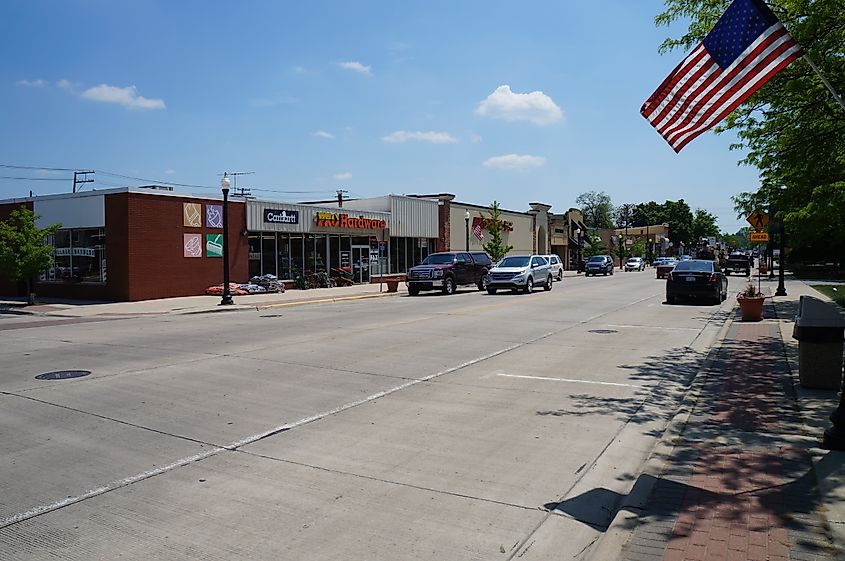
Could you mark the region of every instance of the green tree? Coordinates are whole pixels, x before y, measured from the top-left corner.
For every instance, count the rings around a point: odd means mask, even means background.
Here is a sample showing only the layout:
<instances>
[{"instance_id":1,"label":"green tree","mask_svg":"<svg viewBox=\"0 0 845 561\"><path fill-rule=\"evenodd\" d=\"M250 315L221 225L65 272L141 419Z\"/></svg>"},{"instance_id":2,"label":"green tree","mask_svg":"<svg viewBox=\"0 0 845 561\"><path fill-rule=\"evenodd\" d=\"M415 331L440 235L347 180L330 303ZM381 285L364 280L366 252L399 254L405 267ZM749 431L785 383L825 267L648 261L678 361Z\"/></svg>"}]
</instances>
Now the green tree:
<instances>
[{"instance_id":1,"label":"green tree","mask_svg":"<svg viewBox=\"0 0 845 561\"><path fill-rule=\"evenodd\" d=\"M593 228L613 228L613 221L612 219L613 207L610 197L604 192L589 191L581 194L576 198L576 204L582 213L586 226Z\"/></svg>"},{"instance_id":2,"label":"green tree","mask_svg":"<svg viewBox=\"0 0 845 561\"><path fill-rule=\"evenodd\" d=\"M595 255L605 255L612 254L612 250L606 246L599 236L587 234L585 237L586 244L582 252L582 258L587 259Z\"/></svg>"},{"instance_id":3,"label":"green tree","mask_svg":"<svg viewBox=\"0 0 845 561\"><path fill-rule=\"evenodd\" d=\"M693 215L689 206L682 198L677 201L666 201L663 206L664 210L664 223L668 223L669 227L669 237L677 250L680 250L681 244L688 248L692 247L694 241L692 229Z\"/></svg>"},{"instance_id":4,"label":"green tree","mask_svg":"<svg viewBox=\"0 0 845 561\"><path fill-rule=\"evenodd\" d=\"M720 231L717 225L717 220L716 216L702 209L695 209L691 227L693 240L699 240L706 237L720 237Z\"/></svg>"},{"instance_id":5,"label":"green tree","mask_svg":"<svg viewBox=\"0 0 845 561\"><path fill-rule=\"evenodd\" d=\"M664 210L662 206L654 201L638 204L633 210L631 218L631 226L642 227L653 225L662 224L663 220Z\"/></svg>"},{"instance_id":6,"label":"green tree","mask_svg":"<svg viewBox=\"0 0 845 561\"><path fill-rule=\"evenodd\" d=\"M734 130L740 140L730 148L745 150L741 163L759 168L763 185L755 192L740 193L733 199L738 217L747 215L757 209L770 210L770 203L777 203L785 223L790 246L798 253L813 258L825 255L845 258L842 239L835 234L842 231L841 211L829 213L845 182L845 113L804 58L800 58L775 76L723 121L715 131ZM845 87L845 14L841 1L825 0L780 0L771 8L790 33L827 78L841 93ZM726 0L665 0L666 10L656 17L656 24L668 26L681 20L689 26L680 37L665 39L659 50L663 52L678 48L689 50L708 33L730 2ZM786 186L786 193L775 195L781 186Z\"/></svg>"},{"instance_id":7,"label":"green tree","mask_svg":"<svg viewBox=\"0 0 845 561\"><path fill-rule=\"evenodd\" d=\"M490 213L489 222L486 229L491 236L491 241L483 245L484 250L490 257L492 261L497 262L507 255L513 248L513 246L505 245L502 238L503 225L501 219L501 214L498 202L494 200L490 208Z\"/></svg>"},{"instance_id":8,"label":"green tree","mask_svg":"<svg viewBox=\"0 0 845 561\"><path fill-rule=\"evenodd\" d=\"M11 211L8 221L0 221L0 270L14 280L26 282L28 303L35 304L34 281L38 275L52 265L52 256L54 248L45 244L47 236L53 235L60 227L59 223L40 230L36 224L36 220L40 217L24 206Z\"/></svg>"}]
</instances>

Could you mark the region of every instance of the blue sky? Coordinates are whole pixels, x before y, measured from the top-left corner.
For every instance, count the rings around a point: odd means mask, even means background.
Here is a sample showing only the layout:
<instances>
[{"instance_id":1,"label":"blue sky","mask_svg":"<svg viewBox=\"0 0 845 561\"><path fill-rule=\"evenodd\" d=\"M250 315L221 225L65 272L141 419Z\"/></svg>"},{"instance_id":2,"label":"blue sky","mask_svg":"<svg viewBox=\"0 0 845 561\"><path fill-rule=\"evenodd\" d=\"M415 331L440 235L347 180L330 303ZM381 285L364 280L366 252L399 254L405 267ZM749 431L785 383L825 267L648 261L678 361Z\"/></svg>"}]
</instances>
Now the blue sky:
<instances>
[{"instance_id":1,"label":"blue sky","mask_svg":"<svg viewBox=\"0 0 845 561\"><path fill-rule=\"evenodd\" d=\"M533 1L252 2L75 0L5 0L0 7L4 61L0 68L0 164L98 170L87 189L141 184L106 173L214 187L223 171L256 172L239 178L238 185L255 188L255 196L284 200L328 199L340 187L359 197L396 193L454 192L459 200L483 205L498 199L504 208L526 210L529 202L544 202L560 213L574 205L576 195L589 190L607 191L615 204L684 198L692 208L703 208L719 216L719 227L733 232L744 224L733 215L730 195L758 187L757 170L737 164L743 153L729 150L734 135L704 134L676 155L639 114L640 105L686 53L657 54L658 44L673 31L652 24L664 4L655 0ZM71 191L70 173L0 168L0 176L66 180L36 181L0 179L0 198ZM209 194L215 189L176 188L181 191Z\"/></svg>"}]
</instances>

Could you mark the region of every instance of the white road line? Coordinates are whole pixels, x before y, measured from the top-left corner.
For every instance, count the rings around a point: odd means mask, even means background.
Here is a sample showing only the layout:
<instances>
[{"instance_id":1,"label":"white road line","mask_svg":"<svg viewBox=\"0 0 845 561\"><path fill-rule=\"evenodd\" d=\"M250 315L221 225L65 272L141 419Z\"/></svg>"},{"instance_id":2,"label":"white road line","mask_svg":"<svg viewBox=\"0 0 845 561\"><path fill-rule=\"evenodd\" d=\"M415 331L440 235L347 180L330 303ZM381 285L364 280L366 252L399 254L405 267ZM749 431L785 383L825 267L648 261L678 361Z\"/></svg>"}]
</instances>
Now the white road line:
<instances>
[{"instance_id":1,"label":"white road line","mask_svg":"<svg viewBox=\"0 0 845 561\"><path fill-rule=\"evenodd\" d=\"M616 383L596 381L559 378L536 376L518 375L498 373L498 376L515 378L528 379L552 381L578 383L602 385L623 387L642 388L643 386L631 384Z\"/></svg>"},{"instance_id":2,"label":"white road line","mask_svg":"<svg viewBox=\"0 0 845 561\"><path fill-rule=\"evenodd\" d=\"M674 327L658 326L636 325L626 325L608 324L607 327L626 328L634 328L639 329L643 328L648 329L669 330L692 331L699 331L703 328L685 327Z\"/></svg>"}]
</instances>

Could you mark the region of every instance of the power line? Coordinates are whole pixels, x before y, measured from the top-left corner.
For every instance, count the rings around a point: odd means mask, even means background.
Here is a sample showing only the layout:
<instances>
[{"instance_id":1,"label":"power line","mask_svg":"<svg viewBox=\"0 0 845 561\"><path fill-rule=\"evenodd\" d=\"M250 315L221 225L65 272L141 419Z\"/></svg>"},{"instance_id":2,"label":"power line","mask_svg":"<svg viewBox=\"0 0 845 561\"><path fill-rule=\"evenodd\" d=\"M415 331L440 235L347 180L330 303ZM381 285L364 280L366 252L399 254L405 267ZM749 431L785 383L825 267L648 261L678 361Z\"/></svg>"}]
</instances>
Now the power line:
<instances>
[{"instance_id":1,"label":"power line","mask_svg":"<svg viewBox=\"0 0 845 561\"><path fill-rule=\"evenodd\" d=\"M44 167L27 166L4 164L0 164L0 168L23 169L33 170L54 171L75 171L80 168L66 168Z\"/></svg>"},{"instance_id":2,"label":"power line","mask_svg":"<svg viewBox=\"0 0 845 561\"><path fill-rule=\"evenodd\" d=\"M0 176L0 179L15 180L40 181L67 181L71 178L42 178L22 177Z\"/></svg>"}]
</instances>

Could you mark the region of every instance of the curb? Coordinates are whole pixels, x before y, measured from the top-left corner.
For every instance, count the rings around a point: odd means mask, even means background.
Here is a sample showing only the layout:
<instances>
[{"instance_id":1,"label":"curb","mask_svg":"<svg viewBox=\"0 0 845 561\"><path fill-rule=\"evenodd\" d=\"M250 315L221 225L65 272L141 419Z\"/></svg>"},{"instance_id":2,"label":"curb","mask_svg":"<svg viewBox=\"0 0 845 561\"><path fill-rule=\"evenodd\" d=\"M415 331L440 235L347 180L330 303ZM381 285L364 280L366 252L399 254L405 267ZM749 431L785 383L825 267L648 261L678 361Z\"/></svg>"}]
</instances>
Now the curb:
<instances>
[{"instance_id":1,"label":"curb","mask_svg":"<svg viewBox=\"0 0 845 561\"><path fill-rule=\"evenodd\" d=\"M684 397L677 411L667 425L660 440L653 447L636 482L617 508L616 514L594 550L588 557L601 560L620 559L623 549L636 529L636 522L651 496L653 489L671 456L676 440L682 435L694 408L699 399L702 388L711 374L716 358L721 351L726 336L734 321L732 313L718 333L714 344L703 361L702 367L696 375ZM734 312L735 304L729 309Z\"/></svg>"}]
</instances>

